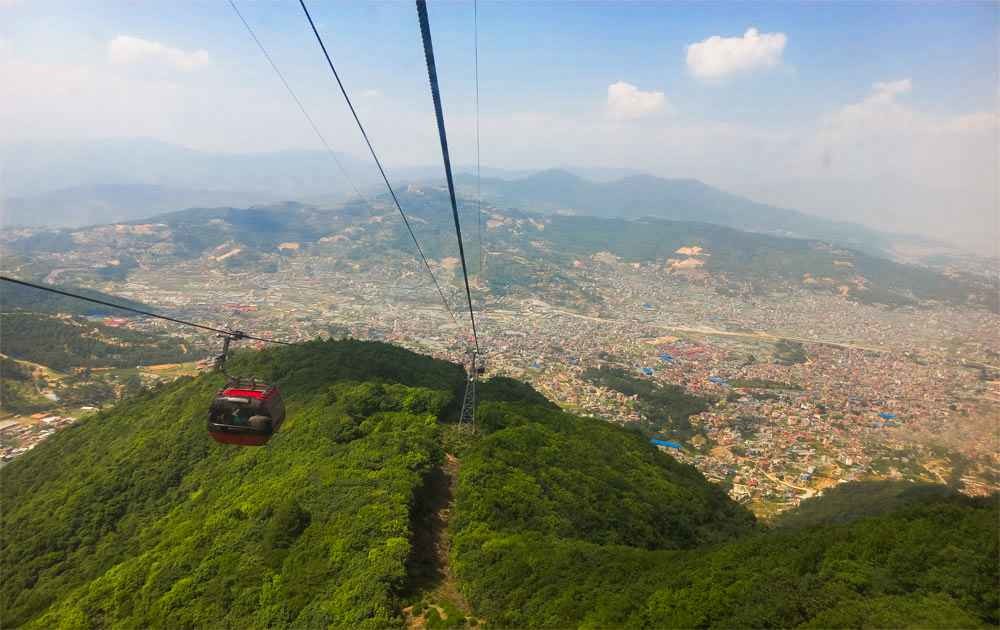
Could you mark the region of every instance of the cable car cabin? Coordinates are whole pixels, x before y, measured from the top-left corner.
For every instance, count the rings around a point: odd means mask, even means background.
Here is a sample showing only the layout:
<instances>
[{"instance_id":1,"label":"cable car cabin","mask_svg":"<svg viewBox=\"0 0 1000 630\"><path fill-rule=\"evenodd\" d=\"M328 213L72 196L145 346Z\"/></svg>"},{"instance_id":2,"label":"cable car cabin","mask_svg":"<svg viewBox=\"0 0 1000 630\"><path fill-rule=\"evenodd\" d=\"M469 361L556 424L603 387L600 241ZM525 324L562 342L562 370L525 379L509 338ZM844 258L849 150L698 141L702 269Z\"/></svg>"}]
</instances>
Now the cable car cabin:
<instances>
[{"instance_id":1,"label":"cable car cabin","mask_svg":"<svg viewBox=\"0 0 1000 630\"><path fill-rule=\"evenodd\" d=\"M285 417L285 409L280 393L276 387L250 380L236 380L228 384L216 395L209 412L208 431L214 440L221 443L249 446L264 445L279 428Z\"/></svg>"}]
</instances>

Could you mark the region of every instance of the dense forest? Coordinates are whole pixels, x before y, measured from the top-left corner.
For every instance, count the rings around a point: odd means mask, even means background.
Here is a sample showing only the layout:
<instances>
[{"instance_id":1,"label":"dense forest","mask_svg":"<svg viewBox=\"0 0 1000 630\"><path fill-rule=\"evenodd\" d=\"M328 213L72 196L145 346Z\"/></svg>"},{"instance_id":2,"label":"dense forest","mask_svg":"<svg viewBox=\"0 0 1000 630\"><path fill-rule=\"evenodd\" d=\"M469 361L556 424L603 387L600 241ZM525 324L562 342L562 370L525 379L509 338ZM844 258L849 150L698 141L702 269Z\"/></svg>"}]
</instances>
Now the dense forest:
<instances>
[{"instance_id":1,"label":"dense forest","mask_svg":"<svg viewBox=\"0 0 1000 630\"><path fill-rule=\"evenodd\" d=\"M823 495L803 501L798 509L780 515L773 525L780 528L799 528L827 524L838 524L851 522L861 518L881 515L924 502L957 497L957 491L944 484L921 484L903 481L886 480L843 484L828 489Z\"/></svg>"},{"instance_id":2,"label":"dense forest","mask_svg":"<svg viewBox=\"0 0 1000 630\"><path fill-rule=\"evenodd\" d=\"M596 385L608 388L629 396L635 396L637 401L637 410L643 418L643 426L647 432L683 440L691 439L694 433L689 417L708 410L711 400L687 393L683 387L675 385L658 383L616 367L604 366L599 368L591 368L584 371L583 378Z\"/></svg>"},{"instance_id":3,"label":"dense forest","mask_svg":"<svg viewBox=\"0 0 1000 630\"><path fill-rule=\"evenodd\" d=\"M788 515L777 530L758 528L726 497L712 494L699 474L655 453L643 440L608 425L536 408L487 405L490 433L465 453L456 507L453 564L477 612L501 627L761 628L766 627L994 627L998 621L998 512L996 498L973 500L937 487L856 486L819 499L804 503L802 516Z\"/></svg>"},{"instance_id":4,"label":"dense forest","mask_svg":"<svg viewBox=\"0 0 1000 630\"><path fill-rule=\"evenodd\" d=\"M39 395L34 385L32 372L29 368L5 356L0 355L0 409L15 413L32 413L48 407L51 402Z\"/></svg>"},{"instance_id":5,"label":"dense forest","mask_svg":"<svg viewBox=\"0 0 1000 630\"><path fill-rule=\"evenodd\" d=\"M791 365L805 363L808 358L802 343L785 339L780 339L775 343L774 350L774 362L783 365Z\"/></svg>"},{"instance_id":6,"label":"dense forest","mask_svg":"<svg viewBox=\"0 0 1000 630\"><path fill-rule=\"evenodd\" d=\"M718 487L708 484L696 470L660 453L641 433L624 430L602 420L581 418L558 411L528 405L490 402L480 408L480 427L489 432L464 459L458 495L457 525L460 531L480 522L498 531L539 533L560 538L649 549L687 548L728 539L754 530L754 517L729 499Z\"/></svg>"},{"instance_id":7,"label":"dense forest","mask_svg":"<svg viewBox=\"0 0 1000 630\"><path fill-rule=\"evenodd\" d=\"M133 367L140 364L145 365L186 361L203 358L204 352L197 352L177 339L163 335L152 335L146 331L142 333L123 328L112 328L78 317L67 318L27 312L0 312L0 352L11 357L41 364L56 370L64 370L74 367Z\"/></svg>"},{"instance_id":8,"label":"dense forest","mask_svg":"<svg viewBox=\"0 0 1000 630\"><path fill-rule=\"evenodd\" d=\"M284 426L265 448L241 448L214 444L205 432L205 412L222 379L218 374L185 379L138 394L59 433L0 470L4 507L0 520L0 621L6 627L329 627L362 628L402 627L414 580L413 553L429 480L447 459L457 467L457 487L449 527L451 570L473 613L469 622L499 627L966 627L997 625L997 510L996 500L971 500L937 488L861 487L829 493L768 529L693 469L654 449L641 433L562 412L533 389L509 378L483 383L477 434L450 428L465 376L461 367L380 343L353 341L317 342L234 355L232 371L265 378L281 387L289 413Z\"/></svg>"},{"instance_id":9,"label":"dense forest","mask_svg":"<svg viewBox=\"0 0 1000 630\"><path fill-rule=\"evenodd\" d=\"M843 525L777 531L742 538L724 545L689 551L648 551L627 547L596 544L533 533L494 532L480 525L463 535L455 556L462 576L481 613L506 627L640 627L663 628L863 627L884 628L917 627L947 628L992 626L997 624L996 505L983 501L956 498L914 505L908 509Z\"/></svg>"},{"instance_id":10,"label":"dense forest","mask_svg":"<svg viewBox=\"0 0 1000 630\"><path fill-rule=\"evenodd\" d=\"M30 369L6 356L0 356L0 377L7 380L22 382L30 382L32 378L32 373Z\"/></svg>"},{"instance_id":11,"label":"dense forest","mask_svg":"<svg viewBox=\"0 0 1000 630\"><path fill-rule=\"evenodd\" d=\"M205 414L212 396L223 381L219 375L180 380L162 389L136 397L67 429L0 471L5 508L1 517L0 566L4 567L0 602L4 627L234 627L297 626L382 627L400 622L396 594L406 577L410 502L426 471L441 459L437 420L453 398L450 386L462 383L461 368L379 344L340 341L285 348L265 354L236 356L231 365L235 371L260 374L280 384L285 394L289 420L267 448L251 449L215 445L205 433Z\"/></svg>"}]
</instances>

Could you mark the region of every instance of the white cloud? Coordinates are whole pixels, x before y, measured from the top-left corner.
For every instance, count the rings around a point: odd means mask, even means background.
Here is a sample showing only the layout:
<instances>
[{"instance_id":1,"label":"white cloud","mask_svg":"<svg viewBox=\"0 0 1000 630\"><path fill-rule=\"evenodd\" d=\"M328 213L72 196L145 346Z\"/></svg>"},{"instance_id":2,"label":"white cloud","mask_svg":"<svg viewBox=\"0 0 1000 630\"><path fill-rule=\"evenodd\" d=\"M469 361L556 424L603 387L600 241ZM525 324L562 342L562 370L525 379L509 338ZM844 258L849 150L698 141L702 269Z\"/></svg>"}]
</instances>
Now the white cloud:
<instances>
[{"instance_id":1,"label":"white cloud","mask_svg":"<svg viewBox=\"0 0 1000 630\"><path fill-rule=\"evenodd\" d=\"M913 122L914 112L900 103L896 97L909 92L913 89L913 82L909 79L900 79L896 81L882 81L872 84L872 91L858 102L845 105L822 120L826 133L839 134L846 132L856 131L863 135L870 136L884 131L897 129L909 122Z\"/></svg>"},{"instance_id":2,"label":"white cloud","mask_svg":"<svg viewBox=\"0 0 1000 630\"><path fill-rule=\"evenodd\" d=\"M855 98L844 98L822 117L768 126L745 122L715 122L695 116L659 116L643 125L624 125L604 112L577 113L553 112L506 113L484 118L482 144L488 163L515 168L546 168L556 164L603 167L629 167L668 177L691 177L762 201L842 220L857 221L879 228L946 239L979 251L991 251L996 239L998 160L997 134L1000 130L1000 114L988 108L946 113L921 107L910 96L924 85L893 76ZM471 120L451 123L456 132L454 146L474 146L475 140L461 130L475 128Z\"/></svg>"},{"instance_id":3,"label":"white cloud","mask_svg":"<svg viewBox=\"0 0 1000 630\"><path fill-rule=\"evenodd\" d=\"M108 46L108 55L111 62L125 65L153 61L167 64L180 70L189 71L205 66L209 63L209 54L206 50L186 51L165 45L161 43L125 35L120 35L111 40Z\"/></svg>"},{"instance_id":4,"label":"white cloud","mask_svg":"<svg viewBox=\"0 0 1000 630\"><path fill-rule=\"evenodd\" d=\"M621 81L608 85L607 100L609 113L615 118L624 119L635 119L664 109L667 105L667 100L663 91L641 91L637 86Z\"/></svg>"},{"instance_id":5,"label":"white cloud","mask_svg":"<svg viewBox=\"0 0 1000 630\"><path fill-rule=\"evenodd\" d=\"M886 82L876 82L873 86L874 96L882 100L893 100L897 95L907 93L912 90L912 81L908 78L899 80Z\"/></svg>"},{"instance_id":6,"label":"white cloud","mask_svg":"<svg viewBox=\"0 0 1000 630\"><path fill-rule=\"evenodd\" d=\"M686 61L689 71L698 78L708 80L720 79L736 74L774 67L780 63L787 40L785 33L760 33L757 28L750 27L742 37L729 37L713 36L701 41L688 45Z\"/></svg>"},{"instance_id":7,"label":"white cloud","mask_svg":"<svg viewBox=\"0 0 1000 630\"><path fill-rule=\"evenodd\" d=\"M16 94L17 98L0 99L0 142L77 140L110 137L147 137L207 150L236 151L263 151L316 146L316 137L294 109L290 110L287 94L230 80L220 69L210 66L177 82L173 72L122 72L122 66L105 63L44 63L13 58L0 59L0 75L5 93ZM324 134L329 138L353 138L351 129L338 117L323 125ZM219 108L218 102L232 103L233 107Z\"/></svg>"},{"instance_id":8,"label":"white cloud","mask_svg":"<svg viewBox=\"0 0 1000 630\"><path fill-rule=\"evenodd\" d=\"M797 178L810 183L784 201L774 196L769 200L830 213L840 213L844 219L861 221L877 227L953 239L974 248L985 250L987 242L997 236L988 229L989 217L998 215L996 187L999 168L996 138L1000 128L1000 118L996 111L976 111L944 115L917 108L904 97L915 88L910 78L903 79L874 83L870 92L858 101L841 106L822 118L784 171L789 178Z\"/></svg>"}]
</instances>

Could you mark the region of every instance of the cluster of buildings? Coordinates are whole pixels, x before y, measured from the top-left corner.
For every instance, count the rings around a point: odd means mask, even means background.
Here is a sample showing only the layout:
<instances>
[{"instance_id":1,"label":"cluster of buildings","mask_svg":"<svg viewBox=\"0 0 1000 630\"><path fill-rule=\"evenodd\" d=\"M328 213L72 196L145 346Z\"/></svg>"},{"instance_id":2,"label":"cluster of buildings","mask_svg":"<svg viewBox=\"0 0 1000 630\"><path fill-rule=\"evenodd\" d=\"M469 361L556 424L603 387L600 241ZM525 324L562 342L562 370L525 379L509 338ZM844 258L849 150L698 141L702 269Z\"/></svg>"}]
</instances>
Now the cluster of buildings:
<instances>
[{"instance_id":1,"label":"cluster of buildings","mask_svg":"<svg viewBox=\"0 0 1000 630\"><path fill-rule=\"evenodd\" d=\"M76 422L77 418L39 413L26 418L17 420L7 420L0 422L0 462L6 462L32 449L39 443L59 430Z\"/></svg>"},{"instance_id":2,"label":"cluster of buildings","mask_svg":"<svg viewBox=\"0 0 1000 630\"><path fill-rule=\"evenodd\" d=\"M745 283L740 291L728 290L733 281L673 264L626 263L604 252L564 270L589 297L573 304L570 292L515 292L498 298L472 285L487 374L522 378L568 410L624 424L667 420L643 417L637 398L593 383L586 370L609 365L661 386L675 386L709 401L709 409L690 418L693 435L680 440L665 434L663 450L695 467L760 512L780 510L839 482L862 479L893 478L950 483L973 495L996 491L1000 477L1000 338L1000 317L987 311L948 306L882 307L795 287L765 295ZM456 323L440 304L433 286L419 268L402 266L398 260L357 262L345 256L297 254L283 258L278 271L230 270L188 259L163 268L134 270L113 292L196 319L291 341L327 336L384 340L451 361L464 361L469 329L460 308L464 298L456 269L434 262L447 297L461 319ZM218 351L217 339L180 329L211 356ZM776 361L778 342L801 348L801 359ZM130 325L170 327L162 322L146 322Z\"/></svg>"},{"instance_id":3,"label":"cluster of buildings","mask_svg":"<svg viewBox=\"0 0 1000 630\"><path fill-rule=\"evenodd\" d=\"M948 481L954 466L947 454L956 454L973 462L955 483L970 494L995 490L999 469L996 426L1000 420L998 373L968 367L970 363L996 363L995 314L949 307L888 309L803 290L780 295L722 294L711 276L685 277L654 266L627 265L605 257L575 270L584 286L601 298L593 305L553 304L537 296L490 299L478 316L487 372L524 379L569 410L622 423L643 421L636 398L594 384L584 376L588 367L617 366L661 385L676 385L712 401L710 410L690 418L697 435L670 452L726 486L734 498L781 508L845 480L879 478ZM189 282L174 282L186 309L211 311L218 303L259 305L256 313L233 313L254 318L245 328L303 339L327 334L384 340L457 362L465 357L465 332L434 300L433 289L416 270L402 275L378 266L349 268L315 259L300 261L286 260L287 280L275 283L272 276L247 274L239 284L220 274L217 284L192 268ZM775 362L775 343L783 338L802 345L805 361L789 364ZM129 296L154 302L163 297L152 282ZM732 383L772 381L767 388L738 388ZM448 297L461 304L458 287L445 286Z\"/></svg>"}]
</instances>

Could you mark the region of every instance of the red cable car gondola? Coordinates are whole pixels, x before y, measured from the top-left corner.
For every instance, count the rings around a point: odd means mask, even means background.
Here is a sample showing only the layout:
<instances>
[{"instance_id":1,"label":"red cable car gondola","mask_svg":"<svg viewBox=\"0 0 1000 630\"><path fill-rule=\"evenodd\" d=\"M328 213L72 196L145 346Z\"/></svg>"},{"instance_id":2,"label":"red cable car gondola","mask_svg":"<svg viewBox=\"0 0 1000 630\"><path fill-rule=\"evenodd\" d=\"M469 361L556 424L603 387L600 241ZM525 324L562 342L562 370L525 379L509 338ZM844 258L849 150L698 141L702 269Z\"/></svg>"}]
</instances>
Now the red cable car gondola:
<instances>
[{"instance_id":1,"label":"red cable car gondola","mask_svg":"<svg viewBox=\"0 0 1000 630\"><path fill-rule=\"evenodd\" d=\"M221 443L249 446L258 446L267 443L271 436L278 431L285 417L284 405L279 391L276 387L258 382L254 379L235 379L218 392L210 408L208 422L208 431L212 438Z\"/></svg>"}]
</instances>

